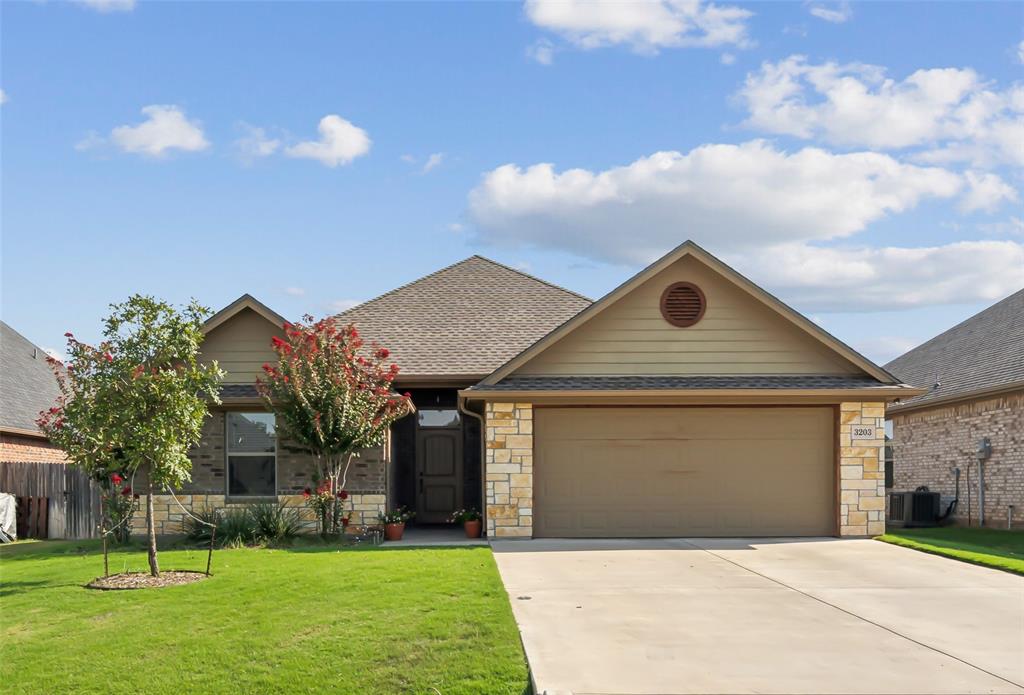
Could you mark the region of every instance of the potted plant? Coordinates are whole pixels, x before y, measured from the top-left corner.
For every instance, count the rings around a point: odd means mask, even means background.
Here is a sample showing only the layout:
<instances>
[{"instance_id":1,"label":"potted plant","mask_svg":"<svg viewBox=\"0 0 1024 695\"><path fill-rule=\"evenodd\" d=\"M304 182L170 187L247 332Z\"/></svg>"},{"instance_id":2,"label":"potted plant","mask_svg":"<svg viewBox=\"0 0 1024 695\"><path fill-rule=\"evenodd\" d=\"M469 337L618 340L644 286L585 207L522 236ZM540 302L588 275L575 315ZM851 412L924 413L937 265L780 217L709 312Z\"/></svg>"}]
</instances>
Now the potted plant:
<instances>
[{"instance_id":1,"label":"potted plant","mask_svg":"<svg viewBox=\"0 0 1024 695\"><path fill-rule=\"evenodd\" d=\"M386 540L393 541L401 540L404 532L405 523L413 517L414 513L409 511L404 507L399 507L391 511L379 514L378 516L379 520L384 526Z\"/></svg>"},{"instance_id":2,"label":"potted plant","mask_svg":"<svg viewBox=\"0 0 1024 695\"><path fill-rule=\"evenodd\" d=\"M482 516L480 512L474 508L455 510L450 519L451 523L462 523L467 538L480 538L482 531Z\"/></svg>"}]
</instances>

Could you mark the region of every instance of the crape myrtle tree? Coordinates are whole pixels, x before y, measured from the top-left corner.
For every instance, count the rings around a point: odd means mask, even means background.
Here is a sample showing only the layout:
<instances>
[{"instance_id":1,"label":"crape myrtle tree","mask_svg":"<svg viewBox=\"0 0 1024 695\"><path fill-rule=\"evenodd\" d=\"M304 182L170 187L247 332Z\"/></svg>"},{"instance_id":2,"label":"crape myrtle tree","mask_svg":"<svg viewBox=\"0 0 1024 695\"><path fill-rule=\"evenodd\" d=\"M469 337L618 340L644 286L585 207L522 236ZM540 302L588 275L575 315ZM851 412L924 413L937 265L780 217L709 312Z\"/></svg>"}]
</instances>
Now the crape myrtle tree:
<instances>
[{"instance_id":1,"label":"crape myrtle tree","mask_svg":"<svg viewBox=\"0 0 1024 695\"><path fill-rule=\"evenodd\" d=\"M79 341L67 332L68 365L50 359L61 392L55 405L41 414L37 422L44 433L65 451L70 461L100 482L124 476L131 478L140 470L146 474L148 555L151 575L159 576L153 509L153 491L165 487L178 487L191 478L191 462L186 452L199 441L203 420L208 414L207 399L219 404L218 386L224 374L215 363L198 364L198 355L203 336L200 326L210 311L194 301L180 310L156 298L135 294L122 303L111 305L111 313L104 323L103 340L95 347Z\"/></svg>"},{"instance_id":2,"label":"crape myrtle tree","mask_svg":"<svg viewBox=\"0 0 1024 695\"><path fill-rule=\"evenodd\" d=\"M392 391L392 384L399 371L398 365L388 362L389 350L375 345L366 347L354 325L339 325L329 318L316 321L307 314L300 323L284 323L284 339L274 336L272 346L278 358L277 365L263 364L264 377L258 380L258 388L268 408L275 413L283 433L297 445L310 451L316 459L318 492L325 490L331 495L330 512L320 511L321 531L326 534L339 532L339 500L346 497L345 487L350 464L362 449L382 444L392 423L412 410L409 394L400 397Z\"/></svg>"}]
</instances>

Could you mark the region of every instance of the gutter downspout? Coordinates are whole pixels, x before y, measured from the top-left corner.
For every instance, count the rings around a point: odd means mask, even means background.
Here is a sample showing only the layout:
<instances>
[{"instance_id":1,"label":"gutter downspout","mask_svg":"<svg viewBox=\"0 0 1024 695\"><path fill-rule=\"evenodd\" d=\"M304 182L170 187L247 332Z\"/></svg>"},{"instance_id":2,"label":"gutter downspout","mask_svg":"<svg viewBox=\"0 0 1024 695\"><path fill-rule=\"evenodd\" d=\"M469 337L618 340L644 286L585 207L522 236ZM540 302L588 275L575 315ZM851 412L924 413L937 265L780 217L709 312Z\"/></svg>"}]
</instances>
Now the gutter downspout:
<instances>
[{"instance_id":1,"label":"gutter downspout","mask_svg":"<svg viewBox=\"0 0 1024 695\"><path fill-rule=\"evenodd\" d=\"M985 527L985 493L984 470L984 461L978 461L978 493L979 515L979 527Z\"/></svg>"},{"instance_id":2,"label":"gutter downspout","mask_svg":"<svg viewBox=\"0 0 1024 695\"><path fill-rule=\"evenodd\" d=\"M457 395L457 407L458 411L476 419L480 422L480 479L481 511L484 518L483 529L483 535L486 536L486 511L486 423L483 416L473 411L469 410L466 404L466 400L462 395Z\"/></svg>"}]
</instances>

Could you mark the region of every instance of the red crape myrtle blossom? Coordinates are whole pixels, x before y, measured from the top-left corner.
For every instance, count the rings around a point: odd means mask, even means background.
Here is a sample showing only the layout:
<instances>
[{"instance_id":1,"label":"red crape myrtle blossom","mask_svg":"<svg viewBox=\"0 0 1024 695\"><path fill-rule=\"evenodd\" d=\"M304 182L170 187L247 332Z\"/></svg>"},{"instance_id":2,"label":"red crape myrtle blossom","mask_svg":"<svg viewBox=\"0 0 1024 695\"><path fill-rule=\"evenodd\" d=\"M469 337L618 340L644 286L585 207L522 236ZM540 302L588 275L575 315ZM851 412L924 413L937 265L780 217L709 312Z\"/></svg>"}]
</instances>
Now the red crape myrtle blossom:
<instances>
[{"instance_id":1,"label":"red crape myrtle blossom","mask_svg":"<svg viewBox=\"0 0 1024 695\"><path fill-rule=\"evenodd\" d=\"M271 346L277 357L277 364L263 364L263 377L258 380L258 388L268 407L275 412L282 434L314 455L318 464L313 478L317 483L316 494L303 492L310 504L319 497L330 498L330 509L321 513L321 530L326 533L339 531L341 508L348 495L344 490L351 461L363 449L382 445L392 423L411 411L411 398L394 393L392 385L400 370L397 364L388 361L391 351L377 345L366 346L355 326L338 324L330 318L317 321L307 315L298 323L284 323L282 337L273 337Z\"/></svg>"}]
</instances>

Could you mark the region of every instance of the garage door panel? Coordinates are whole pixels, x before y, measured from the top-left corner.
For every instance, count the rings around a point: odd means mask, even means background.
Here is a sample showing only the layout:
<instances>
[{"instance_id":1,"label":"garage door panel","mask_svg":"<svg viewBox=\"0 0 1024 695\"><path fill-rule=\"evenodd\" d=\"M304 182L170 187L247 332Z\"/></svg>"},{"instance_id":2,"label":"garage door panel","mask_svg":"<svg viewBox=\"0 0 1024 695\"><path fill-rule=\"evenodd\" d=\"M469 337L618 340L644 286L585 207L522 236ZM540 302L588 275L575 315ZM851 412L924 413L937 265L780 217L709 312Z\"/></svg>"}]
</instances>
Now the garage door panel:
<instances>
[{"instance_id":1,"label":"garage door panel","mask_svg":"<svg viewBox=\"0 0 1024 695\"><path fill-rule=\"evenodd\" d=\"M834 529L832 408L686 408L544 409L536 410L534 535L554 537L828 535Z\"/></svg>"}]
</instances>

